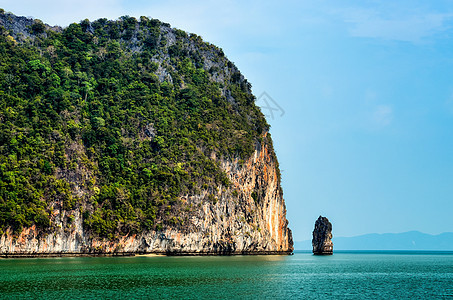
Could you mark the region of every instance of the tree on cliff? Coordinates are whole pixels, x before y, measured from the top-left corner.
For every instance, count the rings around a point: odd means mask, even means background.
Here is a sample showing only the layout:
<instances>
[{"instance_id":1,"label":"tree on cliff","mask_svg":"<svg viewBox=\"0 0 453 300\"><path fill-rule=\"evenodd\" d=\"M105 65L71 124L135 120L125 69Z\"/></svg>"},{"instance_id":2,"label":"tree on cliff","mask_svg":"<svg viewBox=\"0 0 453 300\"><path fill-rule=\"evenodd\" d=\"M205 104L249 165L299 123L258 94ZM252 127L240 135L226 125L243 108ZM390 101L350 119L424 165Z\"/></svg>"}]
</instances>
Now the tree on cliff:
<instances>
[{"instance_id":1,"label":"tree on cliff","mask_svg":"<svg viewBox=\"0 0 453 300\"><path fill-rule=\"evenodd\" d=\"M40 21L17 17L1 11L0 18L0 234L8 227L17 232L34 224L43 229L52 229L52 214L55 209L78 210L82 212L85 228L100 236L112 238L125 234L160 228L166 224L184 227L184 220L178 217L181 210L197 210L181 202L180 195L199 193L200 189L211 190L229 186L229 180L214 157L247 159L259 143L271 144L270 135L262 136L270 128L259 109L255 106L250 84L244 79L235 66L224 57L222 50L205 42L198 36L170 28L168 24L144 17L139 20L126 16L114 21L102 19L92 22L88 20L62 28L51 28Z\"/></svg>"}]
</instances>

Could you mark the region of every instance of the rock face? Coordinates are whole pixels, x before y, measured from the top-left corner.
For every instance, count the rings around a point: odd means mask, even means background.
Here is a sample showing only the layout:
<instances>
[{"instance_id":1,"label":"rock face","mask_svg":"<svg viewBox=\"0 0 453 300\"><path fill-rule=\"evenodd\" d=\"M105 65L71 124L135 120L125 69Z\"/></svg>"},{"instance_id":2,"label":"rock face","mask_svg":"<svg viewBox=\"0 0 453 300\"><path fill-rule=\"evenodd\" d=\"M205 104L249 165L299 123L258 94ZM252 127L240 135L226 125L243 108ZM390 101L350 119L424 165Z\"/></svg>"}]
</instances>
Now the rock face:
<instances>
[{"instance_id":1,"label":"rock face","mask_svg":"<svg viewBox=\"0 0 453 300\"><path fill-rule=\"evenodd\" d=\"M258 254L290 254L293 250L293 243L291 231L288 227L285 204L283 199L276 165L271 149L266 144L256 149L253 156L240 168L238 160L222 162L222 167L227 173L235 189L241 191L233 198L228 190L218 190L216 203L201 201L209 191L203 191L200 195L188 196L181 200L200 206L197 213L190 216L190 222L184 230L168 226L161 231L152 231L124 236L114 241L95 237L84 230L82 216L79 210L65 211L58 202L53 203L54 207L53 222L58 229L52 232L42 232L34 226L24 229L17 237L9 230L0 237L0 256L23 255L78 254L154 253L176 255ZM256 190L261 191L260 195L253 197L252 192ZM68 216L73 220L68 224Z\"/></svg>"},{"instance_id":2,"label":"rock face","mask_svg":"<svg viewBox=\"0 0 453 300\"><path fill-rule=\"evenodd\" d=\"M316 255L333 255L333 244L331 240L332 238L332 225L326 217L319 216L319 217L315 223L315 227L313 233L312 246L313 244L313 253Z\"/></svg>"},{"instance_id":3,"label":"rock face","mask_svg":"<svg viewBox=\"0 0 453 300\"><path fill-rule=\"evenodd\" d=\"M137 233L128 233L112 238L100 237L89 230L84 223L84 214L93 210L89 199L95 194L86 187L93 172L79 163L70 171L57 168L54 174L58 180L64 180L70 183L72 193L79 199L81 204L70 208L66 207L61 199L49 199L50 223L52 227L46 230L41 229L34 225L24 228L18 233L9 228L0 233L0 256L21 255L78 254L150 253L203 255L212 254L290 254L293 250L292 236L286 217L286 209L280 182L280 174L277 160L269 134L260 131L260 141L251 147L252 155L247 159L236 156L220 157L213 152L211 158L228 177L230 184L206 187L202 186L191 194L179 195L178 206L183 207L174 218L182 221L178 224L164 223L162 227L150 229ZM186 37L187 49L181 48L188 53L200 55L203 59L200 65L209 75L209 80L222 84L221 94L232 108L240 106L227 87L233 79L251 94L250 87L237 68L224 57L223 51L213 47L196 48L196 37ZM62 32L62 28L49 26L39 21L0 12L0 27L7 28L11 40L19 44L34 38L33 30L40 32L40 38L45 38L47 30ZM176 45L178 32L166 25L160 25L161 41L166 41L165 51L159 52L149 60L158 66L154 72L159 81L173 83L172 75L177 74L171 60L169 48ZM86 150L82 143L75 143L66 149L65 158L75 155L85 158ZM156 134L153 124L148 124L144 127L142 140L152 140ZM141 51L136 38L132 38L128 43L128 49L135 54ZM235 129L235 134L239 137L246 133ZM89 25L87 31L87 37L92 32ZM179 39L178 46L183 45Z\"/></svg>"},{"instance_id":4,"label":"rock face","mask_svg":"<svg viewBox=\"0 0 453 300\"><path fill-rule=\"evenodd\" d=\"M229 176L235 187L241 191L235 199L229 197L227 192L218 192L218 202L214 204L200 202L204 195L188 196L185 200L201 206L200 210L190 218L191 223L187 225L187 230L183 231L168 227L158 232L154 231L142 233L138 235L127 235L116 241L108 241L91 236L84 231L82 224L82 217L78 211L65 211L55 203L54 221L61 229L51 233L46 233L38 231L35 226L24 229L17 238L8 232L0 238L0 254L92 253L110 253L127 252L181 254L278 254L292 253L293 247L292 236L286 218L286 209L279 185L275 164L267 146L263 146L255 150L254 156L247 161L244 167L239 168L237 161L224 162L222 166ZM257 187L263 191L262 197L255 200L250 193ZM65 221L67 215L75 216L68 230Z\"/></svg>"}]
</instances>

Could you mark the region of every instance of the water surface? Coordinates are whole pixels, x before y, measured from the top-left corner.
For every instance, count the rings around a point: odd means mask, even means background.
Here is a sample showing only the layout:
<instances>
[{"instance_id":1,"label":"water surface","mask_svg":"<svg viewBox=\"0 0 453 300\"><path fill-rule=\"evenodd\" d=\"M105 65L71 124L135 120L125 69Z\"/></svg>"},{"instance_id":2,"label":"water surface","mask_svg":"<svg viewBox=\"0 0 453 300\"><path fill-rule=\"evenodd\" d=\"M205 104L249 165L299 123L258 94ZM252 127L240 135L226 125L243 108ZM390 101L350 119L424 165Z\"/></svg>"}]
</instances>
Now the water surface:
<instances>
[{"instance_id":1,"label":"water surface","mask_svg":"<svg viewBox=\"0 0 453 300\"><path fill-rule=\"evenodd\" d=\"M168 257L90 257L68 258L6 259L0 259L0 298L78 299L97 298L124 299L152 299L173 298L196 299L204 298L237 299L288 299L292 298L315 299L363 299L386 298L437 299L453 298L453 253L390 253L337 253L332 256L314 256L309 253L297 253L292 256Z\"/></svg>"}]
</instances>

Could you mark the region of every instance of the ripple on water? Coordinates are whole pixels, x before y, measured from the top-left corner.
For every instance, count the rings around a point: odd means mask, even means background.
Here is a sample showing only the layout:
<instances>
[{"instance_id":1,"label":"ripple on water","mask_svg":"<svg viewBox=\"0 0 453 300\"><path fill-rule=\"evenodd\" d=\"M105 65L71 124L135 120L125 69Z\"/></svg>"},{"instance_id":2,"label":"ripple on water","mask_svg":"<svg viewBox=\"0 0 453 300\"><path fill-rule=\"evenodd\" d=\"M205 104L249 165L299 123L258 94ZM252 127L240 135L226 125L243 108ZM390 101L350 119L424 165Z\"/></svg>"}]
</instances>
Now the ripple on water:
<instances>
[{"instance_id":1,"label":"ripple on water","mask_svg":"<svg viewBox=\"0 0 453 300\"><path fill-rule=\"evenodd\" d=\"M319 299L338 298L344 299L403 298L421 299L453 297L453 254L438 255L433 253L420 255L383 253L379 254L361 254L341 253L326 257L314 256L308 253L297 253L292 256L239 256L217 257L97 257L30 259L5 259L0 261L0 298L84 299L89 298L173 298L196 299L200 298L241 299L269 298L276 299L299 298L315 298Z\"/></svg>"}]
</instances>

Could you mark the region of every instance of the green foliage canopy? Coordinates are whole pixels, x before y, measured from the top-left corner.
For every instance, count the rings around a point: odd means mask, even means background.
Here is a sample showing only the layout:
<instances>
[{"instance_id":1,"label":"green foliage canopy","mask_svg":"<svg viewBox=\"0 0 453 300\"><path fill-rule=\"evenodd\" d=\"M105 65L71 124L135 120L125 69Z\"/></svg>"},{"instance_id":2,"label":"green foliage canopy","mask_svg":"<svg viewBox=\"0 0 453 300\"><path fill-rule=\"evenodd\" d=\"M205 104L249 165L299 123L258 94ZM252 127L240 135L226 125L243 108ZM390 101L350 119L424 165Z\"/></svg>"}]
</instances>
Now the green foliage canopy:
<instances>
[{"instance_id":1,"label":"green foliage canopy","mask_svg":"<svg viewBox=\"0 0 453 300\"><path fill-rule=\"evenodd\" d=\"M204 42L197 36L169 28L167 24L143 17L139 20L126 16L116 21L102 19L92 22L85 20L78 24L72 24L60 31L50 29L37 20L29 29L31 36L25 37L0 26L0 233L10 226L17 233L23 228L34 224L43 229L52 229L52 214L55 209L82 210L85 227L98 235L112 238L122 234L160 228L168 222L176 223L174 216L183 208L178 197L189 194L198 194L201 189L213 190L229 184L227 176L220 168L217 160L211 158L212 153L224 158L248 158L269 127L256 105L248 84L218 48ZM213 58L220 65L224 62L228 70L223 81L213 80L204 60ZM159 68L167 70L167 79L160 80L156 73ZM169 38L174 38L172 45L168 45ZM222 68L210 67L212 72Z\"/></svg>"}]
</instances>

